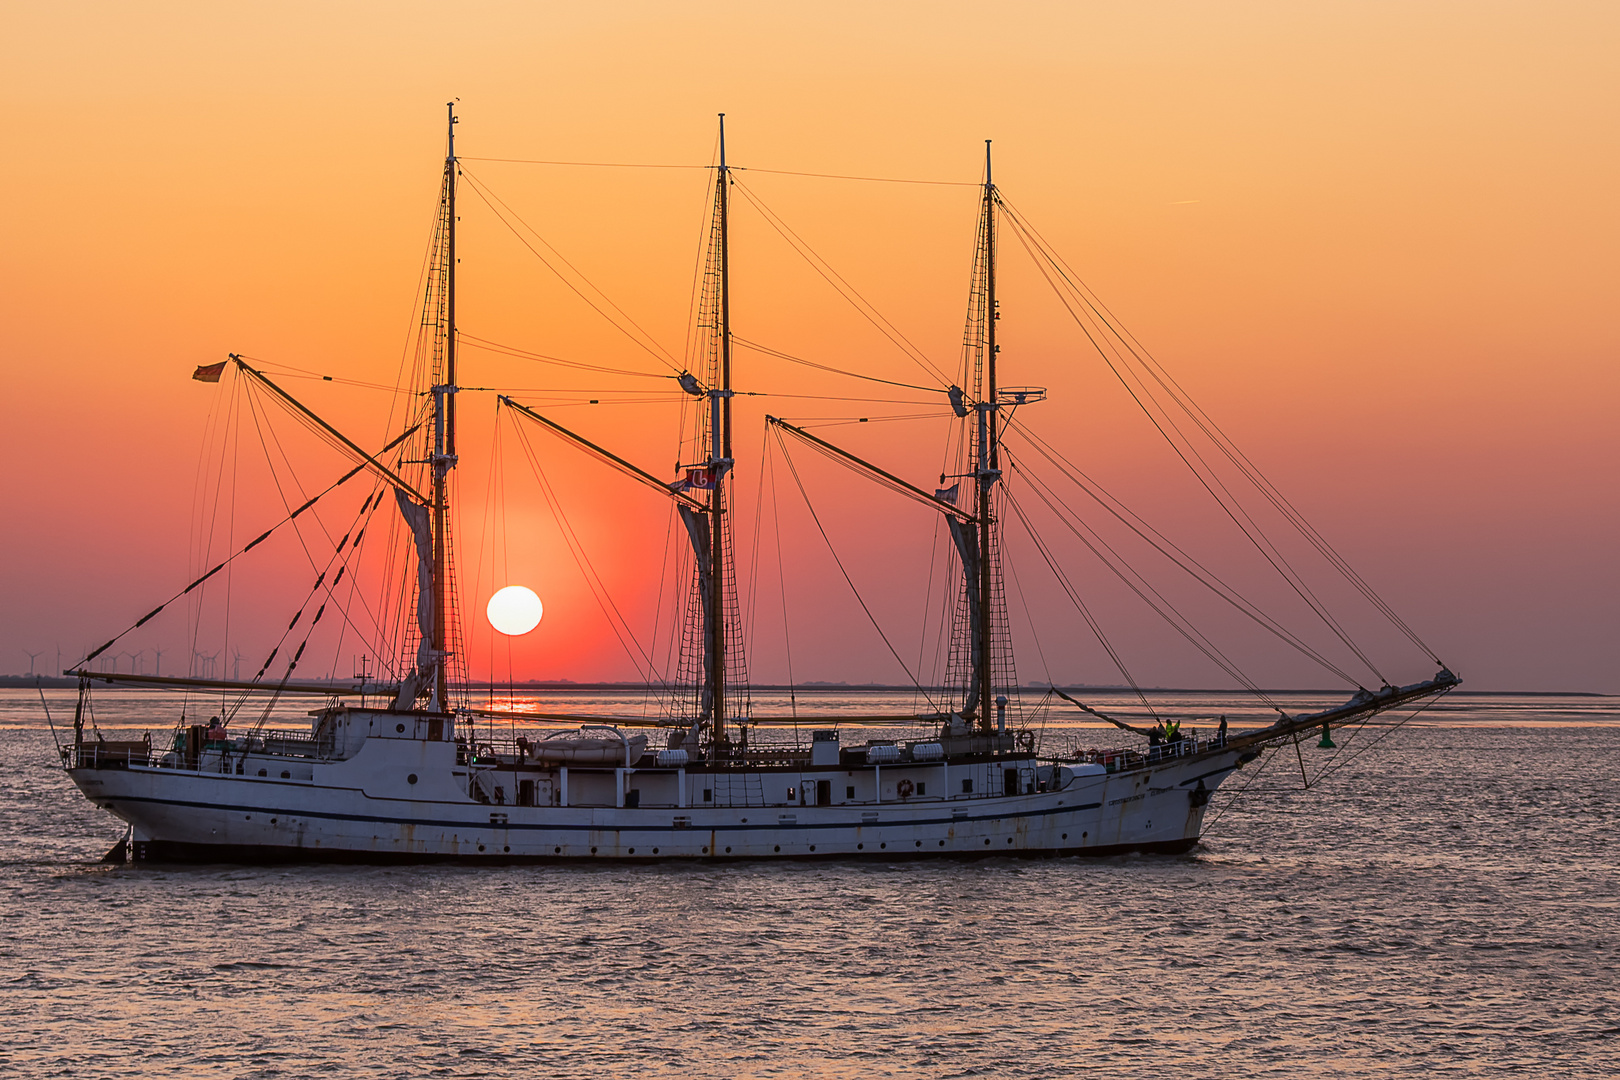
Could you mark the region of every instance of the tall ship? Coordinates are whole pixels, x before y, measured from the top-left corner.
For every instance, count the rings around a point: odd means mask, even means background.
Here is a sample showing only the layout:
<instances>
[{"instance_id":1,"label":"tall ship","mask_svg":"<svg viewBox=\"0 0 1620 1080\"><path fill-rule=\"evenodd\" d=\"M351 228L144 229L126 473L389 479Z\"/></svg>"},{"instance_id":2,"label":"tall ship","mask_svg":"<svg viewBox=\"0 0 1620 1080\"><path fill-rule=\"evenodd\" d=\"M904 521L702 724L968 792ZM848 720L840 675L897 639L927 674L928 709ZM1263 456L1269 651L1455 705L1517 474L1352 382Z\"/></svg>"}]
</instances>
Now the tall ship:
<instances>
[{"instance_id":1,"label":"tall ship","mask_svg":"<svg viewBox=\"0 0 1620 1080\"><path fill-rule=\"evenodd\" d=\"M1348 701L1294 715L1275 705L1272 722L1240 732L1210 725L1183 737L1175 725L1109 718L1129 744L1111 750L1048 744L1033 717L1043 709L1099 711L1054 687L1034 696L1017 682L1003 568L1004 523L1027 517L1007 491L1008 475L1031 468L1005 441L1016 428L1061 472L1066 461L1015 411L1042 401L1042 389L1005 383L998 354L998 243L1005 221L1067 281L1062 265L1008 205L994 182L987 141L960 375L937 386L938 418L953 425L941 478L917 482L784 418L766 417L768 436L812 451L938 516L950 561L941 682L910 670L922 708L867 721L905 726L910 737L882 738L883 728L807 717L780 728L753 706L735 552L737 471L730 245L735 177L721 128L689 368L671 373L685 398L684 459L670 480L570 428L514 392L492 391L507 422L564 442L667 501L684 579L667 672L646 671L658 704L654 717L551 712L480 700L471 674L457 571L453 476L460 462L457 398L488 389L463 386L457 360L467 340L457 326L457 194L463 178L451 108L438 213L424 278L422 339L407 411L379 449L368 449L283 386L284 379L243 355L196 370L201 381L235 380L261 403L272 403L349 460L346 468L264 516L251 539L64 673L81 680L71 737L60 746L66 772L90 802L127 823L132 858L152 862L510 862L1115 855L1124 852L1184 853L1199 842L1210 801L1222 784L1269 749L1360 727L1381 714L1424 707L1460 682L1334 552L1328 560L1415 644L1438 673L1411 683L1346 676ZM108 669L109 650L168 611L196 604L271 537L296 531L315 577L256 674L192 665L183 676ZM298 675L317 623L350 616L365 545L392 531L400 553L378 561L393 574L395 638L377 653L378 668L345 680ZM112 738L96 723L95 692L107 683L189 694L179 720L152 715L156 738ZM1316 651L1208 575L1187 571L1290 649ZM320 511L370 485L347 530L297 531ZM307 726L286 726L289 702L306 701ZM1300 533L1326 553L1325 542L1299 518ZM1081 606L1059 565L1058 581Z\"/></svg>"}]
</instances>

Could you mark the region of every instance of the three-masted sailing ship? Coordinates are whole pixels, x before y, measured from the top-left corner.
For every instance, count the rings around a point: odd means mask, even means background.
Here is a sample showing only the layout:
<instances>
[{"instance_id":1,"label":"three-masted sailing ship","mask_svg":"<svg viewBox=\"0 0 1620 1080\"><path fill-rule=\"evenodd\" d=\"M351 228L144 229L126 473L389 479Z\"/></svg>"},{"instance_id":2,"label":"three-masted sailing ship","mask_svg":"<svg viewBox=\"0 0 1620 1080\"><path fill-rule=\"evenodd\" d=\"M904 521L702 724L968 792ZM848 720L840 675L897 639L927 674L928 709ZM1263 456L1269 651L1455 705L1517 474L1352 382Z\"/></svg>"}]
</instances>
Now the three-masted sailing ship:
<instances>
[{"instance_id":1,"label":"three-masted sailing ship","mask_svg":"<svg viewBox=\"0 0 1620 1080\"><path fill-rule=\"evenodd\" d=\"M750 744L751 708L733 548L733 352L729 221L732 178L721 128L704 299L709 347L678 383L695 406L698 457L668 482L506 394L499 400L518 418L572 443L669 499L690 549L691 581L677 679L661 722L647 731L588 716L548 738L479 736L480 710L471 707L453 561L451 475L457 464L456 198L459 174L452 109L425 319L434 331L417 413L381 451L366 451L242 356L198 371L197 377L248 379L351 458L352 469L180 592L177 602L353 477L366 474L377 485L360 510L398 509L410 549L408 643L388 683L296 679L305 644L292 635L305 607L255 676L228 680L107 674L93 664L122 634L67 672L82 680L71 745L62 748L68 775L92 803L129 823L134 858L155 861L513 861L1105 855L1128 851L1185 852L1198 842L1206 809L1218 785L1269 747L1435 698L1460 682L1444 665L1430 680L1358 690L1347 703L1238 734L1209 733L1102 754L1048 751L1021 717L1001 575L1003 440L1009 410L1042 394L998 382L997 234L1004 203L992 177L987 142L963 380L943 398L959 427L959 472L950 486L917 485L786 420L768 417L769 426L938 513L948 529L957 577L946 697L932 714L910 717L925 735L845 745L836 725L814 730L808 744ZM95 727L91 685L105 680L218 694L225 704L208 723L180 723L169 746L108 739ZM272 728L247 702L296 695L318 702L307 729ZM346 533L309 594L319 623L361 538Z\"/></svg>"}]
</instances>

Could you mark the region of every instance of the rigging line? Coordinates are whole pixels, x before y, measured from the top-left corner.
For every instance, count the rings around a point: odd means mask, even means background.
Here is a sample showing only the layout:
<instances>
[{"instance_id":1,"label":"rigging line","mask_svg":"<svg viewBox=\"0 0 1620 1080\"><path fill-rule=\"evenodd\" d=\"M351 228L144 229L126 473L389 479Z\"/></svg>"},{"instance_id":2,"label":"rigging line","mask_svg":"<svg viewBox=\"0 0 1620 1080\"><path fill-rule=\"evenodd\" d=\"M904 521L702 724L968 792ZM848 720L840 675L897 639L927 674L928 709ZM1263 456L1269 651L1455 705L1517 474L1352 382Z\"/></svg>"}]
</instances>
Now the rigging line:
<instances>
[{"instance_id":1,"label":"rigging line","mask_svg":"<svg viewBox=\"0 0 1620 1080\"><path fill-rule=\"evenodd\" d=\"M1031 256L1041 273L1104 362L1173 451L1255 548L1334 634L1382 681L1387 682L1377 667L1353 641L1299 577L1287 560L1270 542L1188 441L1160 405L1166 420L1188 446L1186 452L1175 441L1131 385L1057 287L1031 249L1028 239L1015 224L1014 232ZM1210 474L1208 478L1186 457L1189 451ZM1253 532L1240 521L1234 505L1252 527ZM1228 497L1224 500L1211 485L1211 479Z\"/></svg>"},{"instance_id":2,"label":"rigging line","mask_svg":"<svg viewBox=\"0 0 1620 1080\"><path fill-rule=\"evenodd\" d=\"M734 181L737 188L773 229L825 280L877 329L928 374L939 381L942 388L951 385L944 373L890 321L773 211L741 181Z\"/></svg>"},{"instance_id":3,"label":"rigging line","mask_svg":"<svg viewBox=\"0 0 1620 1080\"><path fill-rule=\"evenodd\" d=\"M776 431L776 441L783 458L813 520L837 566L869 620L896 661L929 703L930 708L938 709L937 705L910 670L893 646L864 600L838 555L810 500L780 431Z\"/></svg>"},{"instance_id":4,"label":"rigging line","mask_svg":"<svg viewBox=\"0 0 1620 1080\"><path fill-rule=\"evenodd\" d=\"M665 362L675 368L674 356L666 349L631 316L600 288L596 285L565 256L530 225L497 195L475 176L463 170L475 189L487 203L491 197L554 255L633 327L664 356Z\"/></svg>"},{"instance_id":5,"label":"rigging line","mask_svg":"<svg viewBox=\"0 0 1620 1080\"><path fill-rule=\"evenodd\" d=\"M1319 782L1324 775L1336 772L1354 763L1357 759L1373 749L1395 732L1399 730L1450 692L1450 687L1429 699L1420 707L1394 725L1390 726L1371 742L1358 747L1355 753L1342 762L1337 760L1340 755L1336 755L1320 769L1312 784ZM1360 727L1366 726L1364 721Z\"/></svg>"},{"instance_id":6,"label":"rigging line","mask_svg":"<svg viewBox=\"0 0 1620 1080\"><path fill-rule=\"evenodd\" d=\"M1202 827L1201 832L1203 836L1209 836L1213 831L1215 826L1224 817L1225 813L1243 797L1260 777L1266 768L1278 755L1274 752L1268 756L1263 756L1263 749L1259 764L1246 782L1228 800L1224 800L1222 806L1212 821Z\"/></svg>"},{"instance_id":7,"label":"rigging line","mask_svg":"<svg viewBox=\"0 0 1620 1080\"><path fill-rule=\"evenodd\" d=\"M853 372L798 357L776 349L754 343L733 334L733 343L753 351L819 370L858 379L925 392L946 393L944 389L937 387L929 387L906 383Z\"/></svg>"},{"instance_id":8,"label":"rigging line","mask_svg":"<svg viewBox=\"0 0 1620 1080\"><path fill-rule=\"evenodd\" d=\"M1026 622L1030 629L1030 637L1036 647L1049 687L1054 683L1035 625L1012 560L1008 551L1002 547L1001 552L1002 561L1012 579L1014 591L1017 595L1026 616ZM1049 688L1048 697L1052 693Z\"/></svg>"},{"instance_id":9,"label":"rigging line","mask_svg":"<svg viewBox=\"0 0 1620 1080\"><path fill-rule=\"evenodd\" d=\"M1099 491L1115 504L1119 501L1023 425L1009 422L1056 469L1120 522L1185 572L1263 628L1340 678L1355 686L1358 681L1296 637L1199 562L1121 503L1118 509L1098 495ZM1174 555L1159 544L1159 540L1175 551Z\"/></svg>"},{"instance_id":10,"label":"rigging line","mask_svg":"<svg viewBox=\"0 0 1620 1080\"><path fill-rule=\"evenodd\" d=\"M261 424L258 409L254 399L251 394L248 398L250 410L255 422L255 430L265 454L271 476L283 505L289 512L288 521L294 521L294 533L312 568L318 571L321 570L295 521L297 514L293 512L287 499L268 446L265 441L265 428L269 426L267 422ZM377 634L382 635L381 623L373 612L363 595L359 599L361 608L372 621ZM296 474L272 428L270 430L271 441L275 443L277 450L281 453L288 472L297 484ZM339 611L345 621L350 623L357 634L364 636L364 631L352 622L347 608L340 604ZM316 514L316 521L331 543L330 534ZM364 466L359 466L354 472L358 472ZM302 495L302 484L298 485ZM336 553L334 544L334 558ZM354 475L353 471L348 475Z\"/></svg>"},{"instance_id":11,"label":"rigging line","mask_svg":"<svg viewBox=\"0 0 1620 1080\"><path fill-rule=\"evenodd\" d=\"M626 653L641 675L640 663L630 648L630 642L646 661L648 666L643 681L649 685L654 681L663 682L656 674L656 666L651 657L643 647L612 599L562 508L560 502L548 480L525 430L517 428L517 435L519 443L568 546L586 580Z\"/></svg>"},{"instance_id":12,"label":"rigging line","mask_svg":"<svg viewBox=\"0 0 1620 1080\"><path fill-rule=\"evenodd\" d=\"M260 366L286 369L275 373L288 378L303 377L346 385L351 385L397 393L399 387L353 379L345 377L324 375L318 372L300 368L280 361L267 360L242 353L237 353L242 358Z\"/></svg>"},{"instance_id":13,"label":"rigging line","mask_svg":"<svg viewBox=\"0 0 1620 1080\"><path fill-rule=\"evenodd\" d=\"M1312 525L1182 386L1169 371L1123 324L1023 215L1009 205L1008 210L1018 219L1019 227L1030 232L1045 256L1074 291L1151 374L1156 371L1155 378L1197 424L1201 416L1213 430L1204 432L1246 477L1313 546L1398 629L1437 663L1441 663L1437 655L1371 587Z\"/></svg>"},{"instance_id":14,"label":"rigging line","mask_svg":"<svg viewBox=\"0 0 1620 1080\"><path fill-rule=\"evenodd\" d=\"M592 394L603 395L627 395L616 399L602 400L597 398L543 397L549 403L584 405L607 404L668 404L688 395L673 392L658 394L647 391L609 389L609 390L590 389L566 392L582 395ZM486 392L512 394L520 393L532 395L556 395L564 392L554 388L518 387L458 386L458 392Z\"/></svg>"},{"instance_id":15,"label":"rigging line","mask_svg":"<svg viewBox=\"0 0 1620 1080\"><path fill-rule=\"evenodd\" d=\"M1230 463L1315 550L1380 613L1438 664L1437 656L1308 521L1177 382L1167 369L1145 349L1082 282L1078 284L1068 276L1072 271L1037 233L1034 238L1043 255L1101 326L1111 334ZM1267 546L1287 565L1287 560L1262 532ZM1377 668L1351 644L1352 648L1382 680ZM1186 438L1164 407L1154 399L1170 423ZM1020 218L1014 223L1019 232L1031 227ZM1132 372L1147 392L1152 393L1140 376ZM1244 515L1258 531L1259 526L1245 510ZM1324 607L1318 612L1328 621L1331 617ZM1208 464L1194 451L1208 470ZM1302 578L1298 582L1309 591Z\"/></svg>"},{"instance_id":16,"label":"rigging line","mask_svg":"<svg viewBox=\"0 0 1620 1080\"><path fill-rule=\"evenodd\" d=\"M765 454L768 480L771 489L773 517L773 533L778 559L777 567L784 636L784 643L790 700L790 707L793 718L797 721L796 687L792 664L790 626L785 585L785 561L783 556L778 498L775 471L775 455L768 453L768 442Z\"/></svg>"},{"instance_id":17,"label":"rigging line","mask_svg":"<svg viewBox=\"0 0 1620 1080\"><path fill-rule=\"evenodd\" d=\"M819 173L745 166L730 166L732 170L770 174L869 182L875 182L938 186L969 187L982 187L977 182L902 178L893 178Z\"/></svg>"},{"instance_id":18,"label":"rigging line","mask_svg":"<svg viewBox=\"0 0 1620 1080\"><path fill-rule=\"evenodd\" d=\"M364 637L363 632L349 619L345 605L340 602L333 593L333 586L326 583L326 577L341 553L341 547L337 545L323 568L317 565L305 544L306 557L310 558L311 568L318 571L316 581L300 603L297 613L292 621L276 641L268 658L251 681L257 684L268 669L270 664L291 635L293 630L311 601L324 584L328 603L337 603L339 614L343 616L344 624L353 627L358 635ZM259 718L254 727L255 731L261 729L268 719L271 711L279 700L303 650L303 646L307 646L315 624L324 610L325 604L310 625L306 633L303 645L292 659L286 671L275 686L265 685L259 689L272 691ZM380 482L374 481L373 493L367 497L355 514L350 527L351 533L363 515L375 514L380 498L374 502L373 498L380 486ZM227 717L227 723L234 718L246 704L252 691L244 689L221 715ZM350 546L349 553L342 559L342 565L346 570L349 558L353 556L358 545L358 541ZM353 600L353 589L351 584L350 596ZM229 701L229 695L223 695L224 700ZM272 475L274 480L273 464ZM279 494L279 481L277 481ZM364 606L363 597L361 601Z\"/></svg>"},{"instance_id":19,"label":"rigging line","mask_svg":"<svg viewBox=\"0 0 1620 1080\"><path fill-rule=\"evenodd\" d=\"M497 511L496 481L500 460L501 402L498 396L494 403L493 442L490 459L491 466L487 472L484 511L479 523L480 531L476 552L473 583L474 596L484 583L484 560L486 541L491 554L491 578L498 581L501 577L496 550L496 534L490 522ZM493 626L485 620L489 627L488 645L491 695L493 691L496 655Z\"/></svg>"},{"instance_id":20,"label":"rigging line","mask_svg":"<svg viewBox=\"0 0 1620 1080\"><path fill-rule=\"evenodd\" d=\"M713 166L689 164L557 161L553 160L519 159L492 157L478 157L457 155L456 160L460 162L471 161L573 167L595 167L649 169L707 170Z\"/></svg>"},{"instance_id":21,"label":"rigging line","mask_svg":"<svg viewBox=\"0 0 1620 1080\"><path fill-rule=\"evenodd\" d=\"M620 313L647 341L642 340L623 326L598 305L562 273L512 225L494 204L500 202L498 196L486 195L481 184L467 172L468 179L473 181L471 188L496 216L530 252L544 264L560 281L627 338L656 359L678 373L682 370L669 358L669 354L629 316L560 254L521 218L512 211L512 216L517 220L548 248L614 309Z\"/></svg>"},{"instance_id":22,"label":"rigging line","mask_svg":"<svg viewBox=\"0 0 1620 1080\"><path fill-rule=\"evenodd\" d=\"M857 418L810 418L797 425L805 429L835 426L846 426L870 423L940 419L934 412L924 414L906 414Z\"/></svg>"},{"instance_id":23,"label":"rigging line","mask_svg":"<svg viewBox=\"0 0 1620 1080\"><path fill-rule=\"evenodd\" d=\"M1063 590L1086 622L1096 638L1149 714L1157 719L1157 713L1096 620L1043 541L1034 530L1016 499L1007 496L1007 504L1012 506L1017 517Z\"/></svg>"},{"instance_id":24,"label":"rigging line","mask_svg":"<svg viewBox=\"0 0 1620 1080\"><path fill-rule=\"evenodd\" d=\"M573 361L507 345L473 335L463 330L458 330L458 342L479 350L507 355L522 359L574 369L626 376L665 380L672 377L668 375L624 369L592 364L581 361Z\"/></svg>"},{"instance_id":25,"label":"rigging line","mask_svg":"<svg viewBox=\"0 0 1620 1080\"><path fill-rule=\"evenodd\" d=\"M1049 499L1039 480L1019 469L1019 475L1031 480L1031 488L1062 523L1117 577L1141 599L1201 652L1242 686L1262 701L1275 706L1264 693L1166 598L1144 579L1109 545L1086 526L1084 532L1062 515ZM1112 560L1102 554L1085 533L1089 534L1113 556ZM1007 459L1016 469L1017 461L1009 452ZM1157 599L1157 604L1143 592L1143 587ZM1130 570L1130 577L1121 570L1120 565Z\"/></svg>"},{"instance_id":26,"label":"rigging line","mask_svg":"<svg viewBox=\"0 0 1620 1080\"><path fill-rule=\"evenodd\" d=\"M755 616L760 572L758 555L762 523L764 485L763 478L756 490L756 504L750 553L747 606L744 618L744 656L753 656L753 645L756 626ZM769 427L768 422L762 425L762 441L760 458L764 458L768 443Z\"/></svg>"},{"instance_id":27,"label":"rigging line","mask_svg":"<svg viewBox=\"0 0 1620 1080\"><path fill-rule=\"evenodd\" d=\"M755 396L797 400L834 401L856 403L874 403L903 405L923 407L933 404L928 402L911 401L903 399L863 398L823 395L780 393L765 391L737 391L735 395L744 397ZM933 412L926 415L939 417L941 413Z\"/></svg>"},{"instance_id":28,"label":"rigging line","mask_svg":"<svg viewBox=\"0 0 1620 1080\"><path fill-rule=\"evenodd\" d=\"M237 551L190 583L186 588L175 594L124 630L84 657L76 666L80 666L91 661L133 630L142 626L161 611L199 587L234 560L253 548L263 539L302 512L302 508L272 525L263 535ZM357 466L314 497L316 501L363 471L364 466ZM196 638L191 638L191 648L195 652ZM314 500L309 500L305 506L312 504Z\"/></svg>"}]
</instances>

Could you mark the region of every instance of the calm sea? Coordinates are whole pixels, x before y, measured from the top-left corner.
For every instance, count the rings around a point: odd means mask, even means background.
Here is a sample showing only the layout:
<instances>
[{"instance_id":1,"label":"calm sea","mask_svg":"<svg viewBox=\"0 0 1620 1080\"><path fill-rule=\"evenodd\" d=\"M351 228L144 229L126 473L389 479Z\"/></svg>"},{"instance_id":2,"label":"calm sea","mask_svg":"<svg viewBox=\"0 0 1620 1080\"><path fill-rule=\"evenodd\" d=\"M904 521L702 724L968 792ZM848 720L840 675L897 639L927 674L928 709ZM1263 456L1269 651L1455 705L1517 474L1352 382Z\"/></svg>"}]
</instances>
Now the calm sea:
<instances>
[{"instance_id":1,"label":"calm sea","mask_svg":"<svg viewBox=\"0 0 1620 1080\"><path fill-rule=\"evenodd\" d=\"M554 868L113 868L96 864L122 827L84 802L57 768L37 695L0 690L0 742L10 773L0 797L0 1074L75 1077L554 1077L1560 1076L1620 1076L1620 813L1620 702L1602 698L1454 696L1405 726L1364 731L1331 763L1314 745L1268 758L1220 789L1207 842L1187 856L1083 860ZM100 723L163 730L178 714L178 700L126 692L98 696ZM800 713L856 713L895 702L873 694L799 695ZM1166 699L1188 716L1258 716L1219 694ZM1052 717L1048 737L1113 746L1113 734ZM71 714L71 693L51 693L52 709Z\"/></svg>"}]
</instances>

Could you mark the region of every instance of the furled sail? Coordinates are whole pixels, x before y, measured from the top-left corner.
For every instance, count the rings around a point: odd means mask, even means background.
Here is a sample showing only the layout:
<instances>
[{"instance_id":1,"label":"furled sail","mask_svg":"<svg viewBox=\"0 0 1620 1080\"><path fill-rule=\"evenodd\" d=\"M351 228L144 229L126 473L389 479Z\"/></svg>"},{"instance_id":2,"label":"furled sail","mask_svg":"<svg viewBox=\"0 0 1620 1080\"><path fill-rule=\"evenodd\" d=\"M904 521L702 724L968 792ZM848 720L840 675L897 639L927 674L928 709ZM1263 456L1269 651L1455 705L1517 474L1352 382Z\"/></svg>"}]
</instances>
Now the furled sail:
<instances>
[{"instance_id":1,"label":"furled sail","mask_svg":"<svg viewBox=\"0 0 1620 1080\"><path fill-rule=\"evenodd\" d=\"M396 709L412 708L422 688L430 683L434 666L432 643L434 631L433 577L434 559L432 525L428 508L413 501L396 487L395 496L403 517L414 537L418 565L417 616L420 639L417 651L415 669L402 678L395 704Z\"/></svg>"},{"instance_id":2,"label":"furled sail","mask_svg":"<svg viewBox=\"0 0 1620 1080\"><path fill-rule=\"evenodd\" d=\"M977 688L980 683L980 673L984 659L984 650L979 591L975 585L979 575L979 561L977 539L970 530L971 526L952 516L947 516L946 521L963 566L969 612L970 659L971 673L970 688ZM973 712L976 689L970 689L964 712Z\"/></svg>"},{"instance_id":3,"label":"furled sail","mask_svg":"<svg viewBox=\"0 0 1620 1080\"><path fill-rule=\"evenodd\" d=\"M712 709L713 697L713 669L710 659L713 635L709 631L715 614L712 610L712 601L710 552L711 542L707 515L683 505L677 507L692 544L698 573L698 592L701 599L704 631L702 635L705 674L700 715L708 715Z\"/></svg>"}]
</instances>

